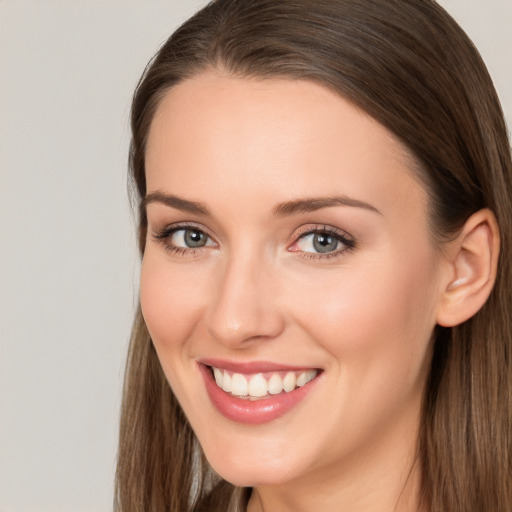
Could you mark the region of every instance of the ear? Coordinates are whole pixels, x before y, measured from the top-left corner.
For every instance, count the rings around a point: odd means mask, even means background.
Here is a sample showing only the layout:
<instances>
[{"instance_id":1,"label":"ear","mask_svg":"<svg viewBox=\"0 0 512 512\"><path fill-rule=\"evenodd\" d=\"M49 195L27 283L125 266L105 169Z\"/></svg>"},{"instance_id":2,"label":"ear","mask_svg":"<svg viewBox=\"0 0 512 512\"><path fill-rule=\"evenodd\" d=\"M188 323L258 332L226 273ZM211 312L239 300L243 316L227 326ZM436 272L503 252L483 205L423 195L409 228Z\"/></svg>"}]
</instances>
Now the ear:
<instances>
[{"instance_id":1,"label":"ear","mask_svg":"<svg viewBox=\"0 0 512 512\"><path fill-rule=\"evenodd\" d=\"M499 251L499 228L494 214L488 209L482 209L471 216L466 222L460 234L454 241L450 242L446 252L448 269L442 291L442 295L438 307L436 318L439 325L447 327L458 325L471 317L483 306L490 294L496 278L497 266Z\"/></svg>"}]
</instances>

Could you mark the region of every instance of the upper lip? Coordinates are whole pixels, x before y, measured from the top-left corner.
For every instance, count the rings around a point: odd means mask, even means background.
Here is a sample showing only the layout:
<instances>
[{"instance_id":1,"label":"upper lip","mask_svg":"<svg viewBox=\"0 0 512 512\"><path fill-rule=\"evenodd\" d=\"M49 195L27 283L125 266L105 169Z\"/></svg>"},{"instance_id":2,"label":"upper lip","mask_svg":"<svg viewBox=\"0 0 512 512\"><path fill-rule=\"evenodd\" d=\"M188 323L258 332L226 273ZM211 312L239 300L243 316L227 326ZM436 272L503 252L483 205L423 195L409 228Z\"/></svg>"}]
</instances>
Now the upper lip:
<instances>
[{"instance_id":1,"label":"upper lip","mask_svg":"<svg viewBox=\"0 0 512 512\"><path fill-rule=\"evenodd\" d=\"M304 371L313 369L317 369L313 366L297 366L267 361L258 361L238 362L233 361L209 358L204 359L199 359L198 362L202 364L230 371L234 373L249 374L283 371Z\"/></svg>"}]
</instances>

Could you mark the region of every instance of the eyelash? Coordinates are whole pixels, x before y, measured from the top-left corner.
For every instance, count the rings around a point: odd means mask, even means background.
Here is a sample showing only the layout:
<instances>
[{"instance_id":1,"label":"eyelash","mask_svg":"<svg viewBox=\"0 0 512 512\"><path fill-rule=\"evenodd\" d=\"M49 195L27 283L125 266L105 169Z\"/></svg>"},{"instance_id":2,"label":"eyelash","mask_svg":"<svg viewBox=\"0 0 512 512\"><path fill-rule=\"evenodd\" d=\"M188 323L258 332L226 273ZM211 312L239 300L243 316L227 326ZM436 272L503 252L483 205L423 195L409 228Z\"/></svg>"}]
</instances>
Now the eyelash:
<instances>
[{"instance_id":1,"label":"eyelash","mask_svg":"<svg viewBox=\"0 0 512 512\"><path fill-rule=\"evenodd\" d=\"M193 256L206 247L193 248L189 248L179 247L170 243L169 238L175 233L181 230L192 230L203 233L209 239L213 240L213 238L205 229L193 224L183 224L168 226L160 230L153 233L153 237L157 242L162 244L167 251L172 254L185 255L185 254Z\"/></svg>"},{"instance_id":2,"label":"eyelash","mask_svg":"<svg viewBox=\"0 0 512 512\"><path fill-rule=\"evenodd\" d=\"M313 227L315 228L307 227L302 231L300 230L295 236L295 240L292 245L296 244L302 239L309 235L321 234L331 236L341 244L343 248L336 249L333 251L325 253L321 253L300 251L291 251L296 252L303 258L310 260L324 260L341 257L346 253L355 249L356 247L356 243L352 236L341 230L325 225Z\"/></svg>"},{"instance_id":3,"label":"eyelash","mask_svg":"<svg viewBox=\"0 0 512 512\"><path fill-rule=\"evenodd\" d=\"M300 230L295 236L295 240L291 246L295 245L302 239L309 235L322 234L330 236L339 242L343 247L326 253L320 253L292 250L289 252L297 252L303 258L311 260L323 260L340 257L345 253L356 249L356 242L349 234L341 230L324 225L319 225L313 228L309 227ZM179 247L170 243L169 240L172 235L181 230L194 230L202 233L211 240L215 239L203 228L197 225L184 223L186 224L172 225L164 228L153 233L153 237L157 242L162 244L166 250L172 254L187 255L193 256L209 246L204 246L196 248L191 247L189 248Z\"/></svg>"}]
</instances>

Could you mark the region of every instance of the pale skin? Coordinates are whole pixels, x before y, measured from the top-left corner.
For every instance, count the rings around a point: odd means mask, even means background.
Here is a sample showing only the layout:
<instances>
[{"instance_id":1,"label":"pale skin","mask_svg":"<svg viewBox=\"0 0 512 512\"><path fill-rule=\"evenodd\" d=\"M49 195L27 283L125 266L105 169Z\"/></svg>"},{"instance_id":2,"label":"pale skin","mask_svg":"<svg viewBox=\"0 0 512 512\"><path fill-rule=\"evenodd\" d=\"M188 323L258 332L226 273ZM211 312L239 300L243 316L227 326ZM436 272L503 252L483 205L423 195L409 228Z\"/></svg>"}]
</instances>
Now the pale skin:
<instances>
[{"instance_id":1,"label":"pale skin","mask_svg":"<svg viewBox=\"0 0 512 512\"><path fill-rule=\"evenodd\" d=\"M158 108L151 127L146 154L147 191L155 199L147 203L148 233L141 274L141 302L143 313L165 375L184 410L212 467L223 477L236 485L254 487L247 511L406 512L418 510L419 475L416 450L422 398L429 369L434 325L456 325L473 315L483 305L494 283L499 242L493 213L484 209L469 218L456 240L440 247L428 223L427 193L412 169L412 156L388 130L336 94L310 81L239 79L218 71L209 71L171 88ZM260 360L322 369L312 392L284 416L264 424L246 425L225 418L210 402L197 368L197 359L210 357L242 362ZM313 243L314 230L332 235L332 248L321 254ZM204 246L188 247L184 234L203 232ZM189 203L162 199L171 195Z\"/></svg>"}]
</instances>

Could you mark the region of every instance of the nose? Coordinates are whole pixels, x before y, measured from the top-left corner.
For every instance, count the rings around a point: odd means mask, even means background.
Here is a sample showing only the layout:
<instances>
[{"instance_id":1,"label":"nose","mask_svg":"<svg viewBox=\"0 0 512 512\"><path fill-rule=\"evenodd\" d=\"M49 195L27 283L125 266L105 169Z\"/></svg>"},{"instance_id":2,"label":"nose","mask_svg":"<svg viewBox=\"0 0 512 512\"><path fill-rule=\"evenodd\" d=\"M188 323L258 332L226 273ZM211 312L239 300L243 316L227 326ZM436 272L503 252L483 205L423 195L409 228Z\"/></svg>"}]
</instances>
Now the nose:
<instances>
[{"instance_id":1,"label":"nose","mask_svg":"<svg viewBox=\"0 0 512 512\"><path fill-rule=\"evenodd\" d=\"M257 341L268 340L276 337L283 331L285 323L284 318L276 304L277 292L277 282L273 279L269 268L261 261L249 256L245 257L233 258L226 264L217 277L214 295L210 304L207 320L208 331L215 340L233 349L244 348Z\"/></svg>"}]
</instances>

